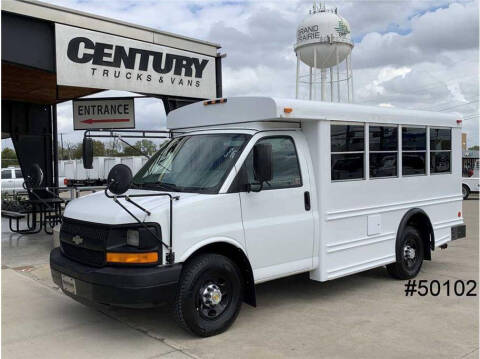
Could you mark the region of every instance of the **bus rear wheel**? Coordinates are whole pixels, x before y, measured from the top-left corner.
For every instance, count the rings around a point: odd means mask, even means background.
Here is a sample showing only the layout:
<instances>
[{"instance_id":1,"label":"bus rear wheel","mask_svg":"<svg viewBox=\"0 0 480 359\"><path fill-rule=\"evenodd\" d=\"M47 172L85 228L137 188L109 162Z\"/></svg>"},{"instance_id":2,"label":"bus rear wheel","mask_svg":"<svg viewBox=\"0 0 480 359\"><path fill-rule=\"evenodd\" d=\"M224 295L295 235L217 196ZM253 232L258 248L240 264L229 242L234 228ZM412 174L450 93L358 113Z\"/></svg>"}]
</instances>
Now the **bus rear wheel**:
<instances>
[{"instance_id":1,"label":"bus rear wheel","mask_svg":"<svg viewBox=\"0 0 480 359\"><path fill-rule=\"evenodd\" d=\"M424 255L424 243L420 234L416 228L411 226L405 228L401 237L396 244L396 254L397 262L387 265L387 272L393 277L397 279L410 279L415 277L420 270L423 263Z\"/></svg>"}]
</instances>

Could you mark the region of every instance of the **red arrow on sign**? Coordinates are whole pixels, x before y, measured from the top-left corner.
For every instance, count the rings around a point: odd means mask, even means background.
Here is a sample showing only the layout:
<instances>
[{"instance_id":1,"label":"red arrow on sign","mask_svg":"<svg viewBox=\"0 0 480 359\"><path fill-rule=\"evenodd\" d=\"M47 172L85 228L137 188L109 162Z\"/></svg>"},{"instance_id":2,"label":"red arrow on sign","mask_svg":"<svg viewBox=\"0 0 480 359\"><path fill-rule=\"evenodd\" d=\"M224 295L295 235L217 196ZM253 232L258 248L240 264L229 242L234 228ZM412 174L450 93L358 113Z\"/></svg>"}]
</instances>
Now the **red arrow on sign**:
<instances>
[{"instance_id":1,"label":"red arrow on sign","mask_svg":"<svg viewBox=\"0 0 480 359\"><path fill-rule=\"evenodd\" d=\"M80 121L80 122L88 124L99 123L106 123L125 122L129 122L129 119L86 119L88 120L84 120Z\"/></svg>"}]
</instances>

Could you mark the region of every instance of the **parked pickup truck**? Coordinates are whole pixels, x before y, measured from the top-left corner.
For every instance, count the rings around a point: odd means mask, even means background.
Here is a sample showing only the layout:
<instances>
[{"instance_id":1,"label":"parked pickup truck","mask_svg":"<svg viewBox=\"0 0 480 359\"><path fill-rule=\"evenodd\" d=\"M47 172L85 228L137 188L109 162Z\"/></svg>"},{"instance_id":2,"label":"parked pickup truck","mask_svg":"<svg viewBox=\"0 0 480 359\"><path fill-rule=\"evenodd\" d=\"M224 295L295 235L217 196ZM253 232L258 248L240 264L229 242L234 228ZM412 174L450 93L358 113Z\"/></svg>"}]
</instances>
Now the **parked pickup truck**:
<instances>
[{"instance_id":1,"label":"parked pickup truck","mask_svg":"<svg viewBox=\"0 0 480 359\"><path fill-rule=\"evenodd\" d=\"M458 115L346 104L254 97L240 97L198 102L169 112L166 123L173 135L132 179L131 170L120 164L112 168L108 181L109 190L73 200L66 207L60 233L60 246L51 252L50 263L53 280L69 296L81 302L96 302L117 306L146 307L172 301L178 324L201 337L223 332L235 321L243 302L256 306L255 284L307 271L311 280L323 282L384 265L392 277L404 280L416 277L424 260L432 260L431 252L466 234L462 215L461 172L461 145L461 120Z\"/></svg>"},{"instance_id":2,"label":"parked pickup truck","mask_svg":"<svg viewBox=\"0 0 480 359\"><path fill-rule=\"evenodd\" d=\"M467 199L472 192L477 193L480 191L480 174L479 176L480 161L478 160L477 160L474 167L473 174L469 177L463 177L462 180L462 190L463 200Z\"/></svg>"},{"instance_id":3,"label":"parked pickup truck","mask_svg":"<svg viewBox=\"0 0 480 359\"><path fill-rule=\"evenodd\" d=\"M1 173L1 193L7 193L12 194L20 191L24 191L23 183L24 183L23 175L21 169L16 167L9 167L7 168L2 168Z\"/></svg>"}]
</instances>

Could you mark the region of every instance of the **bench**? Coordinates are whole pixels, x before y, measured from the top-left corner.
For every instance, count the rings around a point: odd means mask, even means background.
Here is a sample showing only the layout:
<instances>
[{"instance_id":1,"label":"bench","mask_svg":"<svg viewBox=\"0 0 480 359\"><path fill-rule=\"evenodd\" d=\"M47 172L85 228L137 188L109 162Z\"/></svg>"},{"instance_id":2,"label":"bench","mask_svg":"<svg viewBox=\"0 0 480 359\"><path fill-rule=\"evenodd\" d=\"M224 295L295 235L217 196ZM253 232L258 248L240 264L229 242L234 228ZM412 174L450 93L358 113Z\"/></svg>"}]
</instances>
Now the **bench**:
<instances>
[{"instance_id":1,"label":"bench","mask_svg":"<svg viewBox=\"0 0 480 359\"><path fill-rule=\"evenodd\" d=\"M2 217L6 217L12 219L21 219L25 217L26 215L26 214L18 212L3 210L1 212Z\"/></svg>"},{"instance_id":2,"label":"bench","mask_svg":"<svg viewBox=\"0 0 480 359\"><path fill-rule=\"evenodd\" d=\"M5 217L9 219L9 230L15 233L31 233L32 229L29 225L29 230L21 230L20 227L19 223L20 219L27 217L27 226L29 223L29 218L28 214L24 213L17 212L5 210L2 210L1 213L2 217ZM15 221L15 230L13 227L12 221Z\"/></svg>"}]
</instances>

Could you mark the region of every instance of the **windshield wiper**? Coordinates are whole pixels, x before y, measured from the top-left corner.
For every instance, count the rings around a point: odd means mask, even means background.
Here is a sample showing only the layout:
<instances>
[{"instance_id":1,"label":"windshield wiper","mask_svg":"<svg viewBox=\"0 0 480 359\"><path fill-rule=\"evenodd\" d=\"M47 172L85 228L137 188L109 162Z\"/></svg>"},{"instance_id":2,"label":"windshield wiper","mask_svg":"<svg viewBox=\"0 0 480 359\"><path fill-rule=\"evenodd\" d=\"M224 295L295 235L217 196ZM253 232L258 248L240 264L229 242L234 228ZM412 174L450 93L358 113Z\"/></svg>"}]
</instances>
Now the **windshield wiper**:
<instances>
[{"instance_id":1,"label":"windshield wiper","mask_svg":"<svg viewBox=\"0 0 480 359\"><path fill-rule=\"evenodd\" d=\"M144 185L148 186L161 188L164 190L177 192L180 190L175 184L171 183L159 182L155 182L157 183L145 183Z\"/></svg>"}]
</instances>

